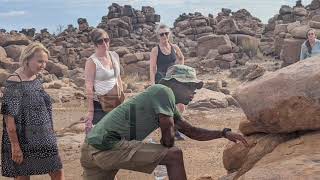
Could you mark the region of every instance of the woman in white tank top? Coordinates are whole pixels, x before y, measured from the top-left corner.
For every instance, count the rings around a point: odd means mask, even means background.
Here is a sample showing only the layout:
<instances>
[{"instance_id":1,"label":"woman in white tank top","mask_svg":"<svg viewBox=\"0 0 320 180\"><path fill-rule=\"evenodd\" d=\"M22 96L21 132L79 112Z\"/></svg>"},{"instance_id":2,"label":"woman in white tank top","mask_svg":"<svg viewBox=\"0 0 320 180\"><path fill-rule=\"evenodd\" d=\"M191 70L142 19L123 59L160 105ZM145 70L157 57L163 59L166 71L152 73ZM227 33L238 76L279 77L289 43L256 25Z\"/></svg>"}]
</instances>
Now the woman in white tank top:
<instances>
[{"instance_id":1,"label":"woman in white tank top","mask_svg":"<svg viewBox=\"0 0 320 180\"><path fill-rule=\"evenodd\" d=\"M119 57L117 53L109 50L109 42L110 40L108 34L103 29L95 28L91 33L91 39L95 46L95 53L90 56L87 60L85 66L85 77L88 106L86 129L90 129L94 123L95 124L108 113L103 111L101 105L98 100L97 96L100 95L117 93L117 88L114 88L117 83L122 89L122 85L120 75L120 66Z\"/></svg>"}]
</instances>

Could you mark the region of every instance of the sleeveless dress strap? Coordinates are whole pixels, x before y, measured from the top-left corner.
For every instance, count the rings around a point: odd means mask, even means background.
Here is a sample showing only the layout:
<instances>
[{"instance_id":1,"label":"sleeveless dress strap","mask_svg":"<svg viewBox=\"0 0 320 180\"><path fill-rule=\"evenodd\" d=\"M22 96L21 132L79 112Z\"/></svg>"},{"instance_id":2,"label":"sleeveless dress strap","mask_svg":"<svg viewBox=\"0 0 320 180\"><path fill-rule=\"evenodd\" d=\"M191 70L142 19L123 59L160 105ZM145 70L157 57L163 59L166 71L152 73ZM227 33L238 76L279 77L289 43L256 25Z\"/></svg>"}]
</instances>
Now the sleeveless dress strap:
<instances>
[{"instance_id":1,"label":"sleeveless dress strap","mask_svg":"<svg viewBox=\"0 0 320 180\"><path fill-rule=\"evenodd\" d=\"M22 80L20 76L17 72L13 72L15 73L9 75L7 78L8 79L10 77L14 76L18 76L18 77L21 83L22 81Z\"/></svg>"}]
</instances>

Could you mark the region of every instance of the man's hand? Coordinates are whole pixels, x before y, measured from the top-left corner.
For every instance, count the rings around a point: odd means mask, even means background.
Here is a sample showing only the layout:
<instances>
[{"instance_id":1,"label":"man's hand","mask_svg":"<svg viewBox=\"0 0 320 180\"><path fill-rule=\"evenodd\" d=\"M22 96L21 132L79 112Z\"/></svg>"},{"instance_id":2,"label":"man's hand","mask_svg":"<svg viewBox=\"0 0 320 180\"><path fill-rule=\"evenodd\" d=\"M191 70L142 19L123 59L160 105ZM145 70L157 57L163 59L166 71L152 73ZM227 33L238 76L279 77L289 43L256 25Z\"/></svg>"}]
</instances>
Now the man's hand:
<instances>
[{"instance_id":1,"label":"man's hand","mask_svg":"<svg viewBox=\"0 0 320 180\"><path fill-rule=\"evenodd\" d=\"M227 138L227 139L236 143L238 142L236 141L239 141L245 145L247 148L249 145L245 138L240 134L234 133L230 131L229 131L227 132L226 133L225 138Z\"/></svg>"},{"instance_id":2,"label":"man's hand","mask_svg":"<svg viewBox=\"0 0 320 180\"><path fill-rule=\"evenodd\" d=\"M86 117L85 118L85 133L88 134L91 130L93 126L92 122L93 120L93 113L92 112L88 112Z\"/></svg>"}]
</instances>

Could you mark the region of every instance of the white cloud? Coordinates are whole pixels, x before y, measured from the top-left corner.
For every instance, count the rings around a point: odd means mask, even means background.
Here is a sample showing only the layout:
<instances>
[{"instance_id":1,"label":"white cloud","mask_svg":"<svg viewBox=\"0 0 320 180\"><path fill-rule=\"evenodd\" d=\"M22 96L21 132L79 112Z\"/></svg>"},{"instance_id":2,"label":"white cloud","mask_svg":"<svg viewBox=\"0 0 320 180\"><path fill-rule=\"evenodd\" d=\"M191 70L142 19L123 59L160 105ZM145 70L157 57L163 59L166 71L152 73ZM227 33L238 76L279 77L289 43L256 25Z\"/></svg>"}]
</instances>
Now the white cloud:
<instances>
[{"instance_id":1,"label":"white cloud","mask_svg":"<svg viewBox=\"0 0 320 180\"><path fill-rule=\"evenodd\" d=\"M26 11L16 11L12 10L14 11L2 12L0 12L0 17L13 17L22 16L26 14Z\"/></svg>"}]
</instances>

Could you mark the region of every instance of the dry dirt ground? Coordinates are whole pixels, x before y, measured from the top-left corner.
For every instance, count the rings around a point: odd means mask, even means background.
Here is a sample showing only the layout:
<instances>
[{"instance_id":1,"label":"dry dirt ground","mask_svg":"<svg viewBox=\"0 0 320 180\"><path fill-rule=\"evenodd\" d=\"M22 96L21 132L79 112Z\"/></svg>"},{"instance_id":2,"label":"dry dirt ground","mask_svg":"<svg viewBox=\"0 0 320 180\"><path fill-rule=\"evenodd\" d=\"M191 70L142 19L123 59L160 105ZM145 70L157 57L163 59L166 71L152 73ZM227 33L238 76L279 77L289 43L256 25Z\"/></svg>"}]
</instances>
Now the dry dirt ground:
<instances>
[{"instance_id":1,"label":"dry dirt ground","mask_svg":"<svg viewBox=\"0 0 320 180\"><path fill-rule=\"evenodd\" d=\"M225 147L229 142L225 139L221 139L204 142L199 142L188 138L184 141L180 141L176 142L176 146L180 147L184 153L184 160L188 179L193 180L205 176L210 176L214 179L226 175L226 171L223 167L222 160L222 154ZM232 107L221 109L213 109L209 111L198 111L187 109L184 114L187 121L196 126L205 128L222 130L225 127L229 127L237 131L240 120L246 117L245 116L240 108ZM71 132L58 135L58 140L60 152L64 167L65 176L67 180L78 180L82 179L81 175L82 171L79 160L80 156L80 147L85 135L81 132ZM57 132L75 122L79 122L80 117L85 115L85 101L76 101L62 104L54 104L54 121L55 129ZM117 175L118 180L152 180L154 179L153 175L145 174L131 171L121 170ZM228 88L232 91L241 83L234 79L228 78L228 72L221 72L221 73L213 75L202 76L201 79L225 79L228 83ZM42 176L33 176L31 180L42 180L51 179L46 175ZM149 135L159 142L160 135L159 130ZM9 180L8 178L0 177L0 180Z\"/></svg>"}]
</instances>

